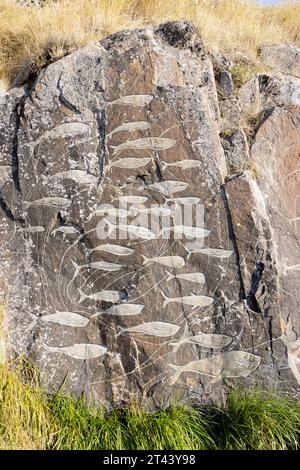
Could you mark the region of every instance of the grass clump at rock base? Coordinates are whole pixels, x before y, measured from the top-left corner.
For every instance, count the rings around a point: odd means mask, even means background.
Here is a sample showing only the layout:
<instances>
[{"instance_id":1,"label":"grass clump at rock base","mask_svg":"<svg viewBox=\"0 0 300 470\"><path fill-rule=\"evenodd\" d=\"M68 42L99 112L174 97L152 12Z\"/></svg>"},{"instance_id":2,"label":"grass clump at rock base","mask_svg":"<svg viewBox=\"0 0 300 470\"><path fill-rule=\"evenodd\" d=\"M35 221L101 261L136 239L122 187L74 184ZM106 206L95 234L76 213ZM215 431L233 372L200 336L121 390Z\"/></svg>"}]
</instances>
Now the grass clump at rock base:
<instances>
[{"instance_id":1,"label":"grass clump at rock base","mask_svg":"<svg viewBox=\"0 0 300 470\"><path fill-rule=\"evenodd\" d=\"M10 449L14 450L21 449L45 449L51 442L53 433L56 433L56 427L53 419L42 391L38 386L38 378L35 369L23 360L13 364L14 369L4 364L0 364L0 449ZM24 365L26 368L27 380L30 373L28 384L23 381Z\"/></svg>"},{"instance_id":2,"label":"grass clump at rock base","mask_svg":"<svg viewBox=\"0 0 300 470\"><path fill-rule=\"evenodd\" d=\"M54 449L65 450L71 449L78 450L170 450L176 449L181 450L198 450L215 447L214 442L207 428L207 424L200 413L190 407L174 405L165 410L150 414L136 405L123 409L114 409L108 414L104 409L86 405L83 399L75 400L71 397L55 395L48 403L59 428L54 445Z\"/></svg>"},{"instance_id":3,"label":"grass clump at rock base","mask_svg":"<svg viewBox=\"0 0 300 470\"><path fill-rule=\"evenodd\" d=\"M298 449L300 445L300 405L296 402L257 390L235 390L229 395L226 407L208 405L195 408L186 405L174 404L166 409L149 413L136 404L123 409L115 409L109 412L103 408L88 404L83 398L79 399L64 395L60 392L50 396L40 388L38 375L30 365L23 360L11 365L0 365L0 449L42 449L75 450L201 450L209 449L272 450Z\"/></svg>"},{"instance_id":4,"label":"grass clump at rock base","mask_svg":"<svg viewBox=\"0 0 300 470\"><path fill-rule=\"evenodd\" d=\"M278 396L258 390L239 390L231 392L228 398L226 409L215 409L214 419L216 423L215 433L215 437L218 447L227 450L277 450L298 449L300 444L300 404Z\"/></svg>"}]
</instances>

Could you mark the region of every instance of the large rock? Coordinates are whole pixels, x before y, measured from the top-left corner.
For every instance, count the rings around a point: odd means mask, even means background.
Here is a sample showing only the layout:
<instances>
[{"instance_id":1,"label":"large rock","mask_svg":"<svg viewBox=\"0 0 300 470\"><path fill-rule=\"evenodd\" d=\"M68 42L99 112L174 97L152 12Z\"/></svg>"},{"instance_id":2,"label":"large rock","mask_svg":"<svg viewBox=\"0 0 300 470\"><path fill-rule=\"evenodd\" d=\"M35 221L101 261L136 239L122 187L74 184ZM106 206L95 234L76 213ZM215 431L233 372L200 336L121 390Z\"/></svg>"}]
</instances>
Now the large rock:
<instances>
[{"instance_id":1,"label":"large rock","mask_svg":"<svg viewBox=\"0 0 300 470\"><path fill-rule=\"evenodd\" d=\"M300 49L296 46L285 44L271 44L260 47L260 56L263 62L270 67L283 73L284 74L289 74L300 78Z\"/></svg>"},{"instance_id":2,"label":"large rock","mask_svg":"<svg viewBox=\"0 0 300 470\"><path fill-rule=\"evenodd\" d=\"M206 401L223 399L229 386L261 384L267 388L297 392L297 340L286 331L299 327L287 310L294 309L299 270L286 277L292 262L297 265L296 254L281 277L283 261L278 251L279 228L271 213L279 208L280 192L274 205L270 204L271 190L267 184L269 168L262 165L262 181L256 182L251 171L227 177L226 160L219 136L222 126L212 65L192 24L188 22L171 22L156 28L119 33L77 51L42 70L31 91L11 90L0 104L0 121L3 131L0 143L1 175L1 261L0 288L5 301L9 335L7 349L9 355L25 354L35 360L50 391L61 387L78 395L84 394L107 405L121 405L139 397L149 406L160 406L177 397ZM253 161L260 165L273 138L272 131L264 137L262 125L252 146ZM249 150L243 133L237 131L232 143L234 159L242 146L249 160ZM295 130L290 135L293 141L288 158L297 165L297 153L293 153L300 141ZM278 149L268 164L280 165L280 140L278 136ZM295 111L286 111L285 125L291 127ZM293 234L286 249L294 249L299 235ZM279 311L285 301L285 311Z\"/></svg>"}]
</instances>

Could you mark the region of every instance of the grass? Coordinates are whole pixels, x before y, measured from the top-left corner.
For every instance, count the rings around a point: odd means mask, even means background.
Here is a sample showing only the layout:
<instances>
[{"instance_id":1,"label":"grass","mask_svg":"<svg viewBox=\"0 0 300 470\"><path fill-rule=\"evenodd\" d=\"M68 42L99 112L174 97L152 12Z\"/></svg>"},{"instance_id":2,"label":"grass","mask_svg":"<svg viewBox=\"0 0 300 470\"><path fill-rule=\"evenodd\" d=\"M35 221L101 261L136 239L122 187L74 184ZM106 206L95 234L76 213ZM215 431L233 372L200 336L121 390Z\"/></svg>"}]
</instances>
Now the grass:
<instances>
[{"instance_id":1,"label":"grass","mask_svg":"<svg viewBox=\"0 0 300 470\"><path fill-rule=\"evenodd\" d=\"M300 405L296 402L257 390L235 390L229 395L226 408L209 405L199 408L184 405L174 404L167 409L149 413L136 403L127 408L108 411L101 407L89 404L82 398L78 399L58 393L51 396L40 388L38 375L33 367L26 361L20 359L11 366L0 364L0 449L46 449L69 450L199 450L211 449L272 450L298 449L300 445Z\"/></svg>"},{"instance_id":2,"label":"grass","mask_svg":"<svg viewBox=\"0 0 300 470\"><path fill-rule=\"evenodd\" d=\"M228 450L280 450L295 449L299 448L300 438L300 403L291 403L288 399L276 397L271 394L265 394L258 390L252 390L249 394L248 390L232 392L229 397L226 410L217 410L215 418L218 424L217 440L219 447Z\"/></svg>"},{"instance_id":3,"label":"grass","mask_svg":"<svg viewBox=\"0 0 300 470\"><path fill-rule=\"evenodd\" d=\"M32 450L37 449L44 449L52 441L52 436L56 429L55 424L47 406L44 395L41 390L37 385L38 379L35 370L26 363L27 377L30 373L30 379L28 384L23 381L24 365L24 360L14 364L14 371L6 365L0 365L0 449L9 449L13 450L24 449Z\"/></svg>"},{"instance_id":4,"label":"grass","mask_svg":"<svg viewBox=\"0 0 300 470\"><path fill-rule=\"evenodd\" d=\"M237 61L230 71L235 85L238 89L239 88L247 82L251 78L257 73L261 71L261 69L257 64L256 66L252 64L242 61Z\"/></svg>"},{"instance_id":5,"label":"grass","mask_svg":"<svg viewBox=\"0 0 300 470\"><path fill-rule=\"evenodd\" d=\"M167 2L163 0L45 0L40 2L36 0L0 0L0 77L8 86L22 68L29 67L34 71L39 70L46 64L59 58L90 41L98 40L118 30L159 23L166 20L191 19L197 26L208 48L212 50L216 49L234 55L238 52L246 55L250 61L258 62L258 50L263 44L275 42L286 42L300 45L300 5L297 1L283 2L279 7L263 7L251 0L171 0Z\"/></svg>"}]
</instances>

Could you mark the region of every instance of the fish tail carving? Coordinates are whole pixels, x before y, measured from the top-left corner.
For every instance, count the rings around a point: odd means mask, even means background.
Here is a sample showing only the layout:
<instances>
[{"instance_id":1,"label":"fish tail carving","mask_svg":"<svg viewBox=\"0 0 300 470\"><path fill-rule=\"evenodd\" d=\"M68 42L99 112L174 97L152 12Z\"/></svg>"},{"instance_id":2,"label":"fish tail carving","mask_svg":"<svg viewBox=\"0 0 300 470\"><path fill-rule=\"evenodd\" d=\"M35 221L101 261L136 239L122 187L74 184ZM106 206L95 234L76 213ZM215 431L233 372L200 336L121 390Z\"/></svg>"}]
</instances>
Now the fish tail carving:
<instances>
[{"instance_id":1,"label":"fish tail carving","mask_svg":"<svg viewBox=\"0 0 300 470\"><path fill-rule=\"evenodd\" d=\"M167 365L176 372L175 373L171 378L170 381L170 385L173 385L177 381L181 374L183 370L182 366L179 366L171 363Z\"/></svg>"},{"instance_id":2,"label":"fish tail carving","mask_svg":"<svg viewBox=\"0 0 300 470\"><path fill-rule=\"evenodd\" d=\"M148 259L145 255L141 255L143 259L143 265L146 265L149 261L149 257Z\"/></svg>"},{"instance_id":3,"label":"fish tail carving","mask_svg":"<svg viewBox=\"0 0 300 470\"><path fill-rule=\"evenodd\" d=\"M173 351L175 354L178 350L181 344L181 343L182 342L179 341L175 342L169 343L169 347L170 345L173 349Z\"/></svg>"},{"instance_id":4,"label":"fish tail carving","mask_svg":"<svg viewBox=\"0 0 300 470\"><path fill-rule=\"evenodd\" d=\"M78 274L80 270L80 267L75 261L71 260L72 263L75 268L75 272L74 276L75 278Z\"/></svg>"},{"instance_id":5,"label":"fish tail carving","mask_svg":"<svg viewBox=\"0 0 300 470\"><path fill-rule=\"evenodd\" d=\"M117 337L123 334L126 330L126 329L119 326L117 326L117 332L115 336Z\"/></svg>"},{"instance_id":6,"label":"fish tail carving","mask_svg":"<svg viewBox=\"0 0 300 470\"><path fill-rule=\"evenodd\" d=\"M162 290L161 289L161 293L164 299L165 299L163 303L163 307L164 307L172 300L166 296Z\"/></svg>"},{"instance_id":7,"label":"fish tail carving","mask_svg":"<svg viewBox=\"0 0 300 470\"><path fill-rule=\"evenodd\" d=\"M78 289L80 296L79 301L77 302L81 303L86 299L89 297L82 291L78 288Z\"/></svg>"}]
</instances>

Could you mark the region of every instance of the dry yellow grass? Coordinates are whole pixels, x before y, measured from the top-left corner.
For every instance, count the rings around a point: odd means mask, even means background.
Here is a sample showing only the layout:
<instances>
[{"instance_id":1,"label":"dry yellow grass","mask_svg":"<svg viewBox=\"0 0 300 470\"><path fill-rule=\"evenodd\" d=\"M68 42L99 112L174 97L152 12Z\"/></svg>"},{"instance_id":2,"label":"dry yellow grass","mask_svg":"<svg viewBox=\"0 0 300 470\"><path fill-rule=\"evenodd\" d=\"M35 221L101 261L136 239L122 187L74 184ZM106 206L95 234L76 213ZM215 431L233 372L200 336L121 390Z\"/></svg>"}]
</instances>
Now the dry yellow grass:
<instances>
[{"instance_id":1,"label":"dry yellow grass","mask_svg":"<svg viewBox=\"0 0 300 470\"><path fill-rule=\"evenodd\" d=\"M0 78L9 84L21 68L29 64L34 69L39 69L50 60L54 60L92 40L100 39L116 31L148 24L156 24L165 20L178 19L191 19L199 28L207 47L233 53L239 51L255 61L258 47L265 43L286 42L300 45L300 5L297 1L285 3L278 7L260 7L252 0L98 0L44 0L42 8L38 6L39 0L0 0Z\"/></svg>"},{"instance_id":2,"label":"dry yellow grass","mask_svg":"<svg viewBox=\"0 0 300 470\"><path fill-rule=\"evenodd\" d=\"M56 431L56 426L48 408L43 392L39 387L39 383L37 374L33 366L24 359L20 358L12 364L0 364L0 450L31 450L44 449L51 440ZM22 380L26 374L27 384Z\"/></svg>"},{"instance_id":3,"label":"dry yellow grass","mask_svg":"<svg viewBox=\"0 0 300 470\"><path fill-rule=\"evenodd\" d=\"M5 310L5 306L1 304L0 305L0 364L4 363L6 358L6 348L7 332L7 328Z\"/></svg>"}]
</instances>

